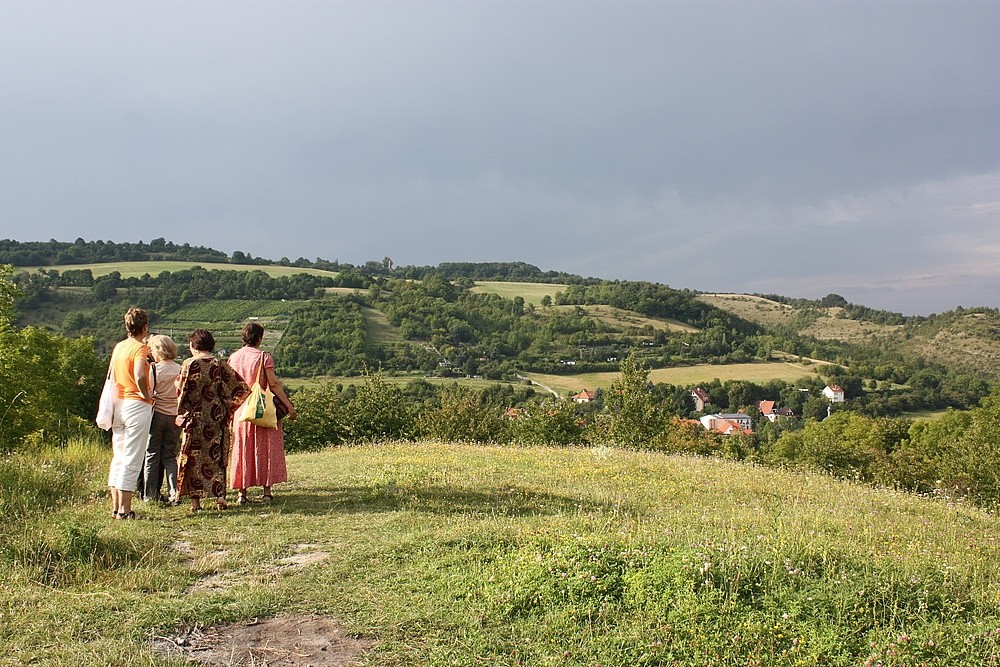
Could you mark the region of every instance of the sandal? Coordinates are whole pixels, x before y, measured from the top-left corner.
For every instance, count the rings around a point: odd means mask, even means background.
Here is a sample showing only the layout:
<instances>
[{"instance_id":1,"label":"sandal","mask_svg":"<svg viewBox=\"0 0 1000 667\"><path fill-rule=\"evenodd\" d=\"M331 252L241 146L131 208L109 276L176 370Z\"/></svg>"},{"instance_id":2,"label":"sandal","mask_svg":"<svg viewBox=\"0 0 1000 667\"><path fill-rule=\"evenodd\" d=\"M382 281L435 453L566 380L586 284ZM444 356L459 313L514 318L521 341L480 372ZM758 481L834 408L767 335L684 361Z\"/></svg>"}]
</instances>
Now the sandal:
<instances>
[{"instance_id":1,"label":"sandal","mask_svg":"<svg viewBox=\"0 0 1000 667\"><path fill-rule=\"evenodd\" d=\"M134 511L131 511L127 513L122 512L118 513L116 517L119 520L136 520L136 515Z\"/></svg>"},{"instance_id":2,"label":"sandal","mask_svg":"<svg viewBox=\"0 0 1000 667\"><path fill-rule=\"evenodd\" d=\"M265 503L269 503L273 501L274 497L270 494L266 494L262 496L261 500Z\"/></svg>"},{"instance_id":3,"label":"sandal","mask_svg":"<svg viewBox=\"0 0 1000 667\"><path fill-rule=\"evenodd\" d=\"M250 503L249 497L245 494L239 494L236 500L236 505L246 505Z\"/></svg>"},{"instance_id":4,"label":"sandal","mask_svg":"<svg viewBox=\"0 0 1000 667\"><path fill-rule=\"evenodd\" d=\"M217 510L222 511L228 509L228 505L226 500L222 497L218 497L216 500L216 504Z\"/></svg>"}]
</instances>

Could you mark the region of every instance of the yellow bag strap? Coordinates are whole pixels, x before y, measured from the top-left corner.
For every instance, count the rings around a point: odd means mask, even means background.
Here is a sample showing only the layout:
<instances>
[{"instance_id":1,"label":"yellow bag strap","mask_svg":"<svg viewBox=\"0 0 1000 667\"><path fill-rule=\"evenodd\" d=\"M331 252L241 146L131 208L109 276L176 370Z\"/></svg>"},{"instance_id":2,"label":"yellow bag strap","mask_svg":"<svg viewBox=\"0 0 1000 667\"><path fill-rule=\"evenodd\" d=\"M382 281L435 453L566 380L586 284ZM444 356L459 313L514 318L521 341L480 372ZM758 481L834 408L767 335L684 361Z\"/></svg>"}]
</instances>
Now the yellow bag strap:
<instances>
[{"instance_id":1,"label":"yellow bag strap","mask_svg":"<svg viewBox=\"0 0 1000 667\"><path fill-rule=\"evenodd\" d=\"M262 350L258 366L255 379L255 385L265 389L266 387L262 386L260 382L261 373L263 368L264 360L264 356L265 354Z\"/></svg>"}]
</instances>

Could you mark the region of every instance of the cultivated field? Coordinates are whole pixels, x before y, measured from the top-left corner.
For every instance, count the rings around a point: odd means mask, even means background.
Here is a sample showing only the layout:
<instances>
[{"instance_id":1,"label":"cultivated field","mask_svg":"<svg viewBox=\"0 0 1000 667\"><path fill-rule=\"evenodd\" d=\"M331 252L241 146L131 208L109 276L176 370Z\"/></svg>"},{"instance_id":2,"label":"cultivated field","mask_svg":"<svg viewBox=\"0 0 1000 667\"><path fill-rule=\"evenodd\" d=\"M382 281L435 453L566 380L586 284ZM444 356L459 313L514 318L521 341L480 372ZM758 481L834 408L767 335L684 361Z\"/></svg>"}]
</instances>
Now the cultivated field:
<instances>
[{"instance_id":1,"label":"cultivated field","mask_svg":"<svg viewBox=\"0 0 1000 667\"><path fill-rule=\"evenodd\" d=\"M1000 579L1000 519L970 507L837 481L824 476L723 461L601 448L486 447L424 442L350 447L288 456L289 483L275 486L276 502L234 506L225 512L141 504L139 521L113 521L107 517L106 450L73 446L30 458L0 459L0 478L17 491L0 499L6 537L0 547L0 665L182 667L191 658L213 665L359 666L472 665L575 667L889 666L982 667L1000 659L1000 623L996 584Z\"/></svg>"},{"instance_id":2,"label":"cultivated field","mask_svg":"<svg viewBox=\"0 0 1000 667\"><path fill-rule=\"evenodd\" d=\"M547 295L554 299L556 293L565 289L567 286L563 284L552 284L517 282L485 281L479 281L471 290L472 292L489 293L497 294L508 299L512 299L518 296L522 297L526 304L533 304L540 307L543 297Z\"/></svg>"},{"instance_id":3,"label":"cultivated field","mask_svg":"<svg viewBox=\"0 0 1000 667\"><path fill-rule=\"evenodd\" d=\"M816 372L809 367L790 362L763 362L755 363L716 365L702 365L657 369L649 371L649 380L654 383L663 383L684 386L706 383L716 378L722 381L731 380L743 380L759 383L765 383L772 380L782 380L792 382ZM561 392L577 392L583 389L608 388L621 374L617 372L599 372L571 375L564 375L533 373L524 373L523 375L540 384Z\"/></svg>"},{"instance_id":4,"label":"cultivated field","mask_svg":"<svg viewBox=\"0 0 1000 667\"><path fill-rule=\"evenodd\" d=\"M36 271L41 268L48 270L56 270L61 273L67 270L79 270L90 269L95 278L115 271L119 272L123 278L140 277L146 274L155 276L164 271L175 272L190 269L198 265L207 270L262 271L273 277L293 275L304 273L322 276L337 276L336 272L325 271L317 269L268 265L246 265L200 262L165 261L137 261L133 262L122 262L47 266L43 267L19 267L19 270Z\"/></svg>"}]
</instances>

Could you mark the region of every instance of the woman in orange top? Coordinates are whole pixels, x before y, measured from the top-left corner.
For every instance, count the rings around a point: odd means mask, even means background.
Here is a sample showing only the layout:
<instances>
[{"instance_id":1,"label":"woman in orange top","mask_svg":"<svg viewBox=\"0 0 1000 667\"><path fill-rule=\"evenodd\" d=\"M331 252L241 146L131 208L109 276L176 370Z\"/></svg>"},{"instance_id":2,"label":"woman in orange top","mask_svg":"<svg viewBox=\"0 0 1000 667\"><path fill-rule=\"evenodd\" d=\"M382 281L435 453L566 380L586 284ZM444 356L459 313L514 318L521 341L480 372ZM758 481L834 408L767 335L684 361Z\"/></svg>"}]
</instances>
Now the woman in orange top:
<instances>
[{"instance_id":1,"label":"woman in orange top","mask_svg":"<svg viewBox=\"0 0 1000 667\"><path fill-rule=\"evenodd\" d=\"M135 519L135 513L131 510L132 494L136 489L145 454L152 415L152 387L148 360L150 351L145 342L148 335L148 316L145 310L131 307L124 317L127 338L116 345L112 354L111 365L118 391L119 400L116 404L112 424L112 439L113 455L108 478L112 501L112 516L117 519Z\"/></svg>"}]
</instances>

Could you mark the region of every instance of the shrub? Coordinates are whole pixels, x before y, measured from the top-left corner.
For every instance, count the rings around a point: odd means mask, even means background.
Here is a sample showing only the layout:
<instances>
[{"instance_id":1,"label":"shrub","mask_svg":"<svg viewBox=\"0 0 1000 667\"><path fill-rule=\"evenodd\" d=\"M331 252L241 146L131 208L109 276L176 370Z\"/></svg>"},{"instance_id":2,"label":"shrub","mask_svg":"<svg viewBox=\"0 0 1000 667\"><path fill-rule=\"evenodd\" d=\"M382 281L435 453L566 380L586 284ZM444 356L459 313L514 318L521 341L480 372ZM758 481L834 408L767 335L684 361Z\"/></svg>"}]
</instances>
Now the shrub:
<instances>
[{"instance_id":1,"label":"shrub","mask_svg":"<svg viewBox=\"0 0 1000 667\"><path fill-rule=\"evenodd\" d=\"M502 442L507 440L507 430L496 406L483 402L483 393L465 390L455 387L443 389L440 399L440 406L424 410L417 421L418 430L423 436L443 441L474 442Z\"/></svg>"}]
</instances>

